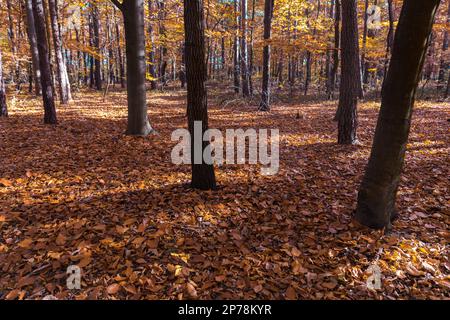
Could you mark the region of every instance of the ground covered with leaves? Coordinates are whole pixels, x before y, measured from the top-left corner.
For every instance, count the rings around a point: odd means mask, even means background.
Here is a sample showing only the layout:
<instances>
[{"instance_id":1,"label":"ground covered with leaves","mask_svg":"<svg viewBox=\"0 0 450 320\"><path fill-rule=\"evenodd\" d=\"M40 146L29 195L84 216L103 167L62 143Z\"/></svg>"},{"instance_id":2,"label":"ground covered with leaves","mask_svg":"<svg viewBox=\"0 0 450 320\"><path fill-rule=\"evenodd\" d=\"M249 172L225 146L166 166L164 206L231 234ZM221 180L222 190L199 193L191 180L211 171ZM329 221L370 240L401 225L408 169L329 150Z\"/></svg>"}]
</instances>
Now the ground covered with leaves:
<instances>
[{"instance_id":1,"label":"ground covered with leaves","mask_svg":"<svg viewBox=\"0 0 450 320\"><path fill-rule=\"evenodd\" d=\"M449 103L417 101L398 202L400 217L390 234L364 229L352 222L358 188L370 150L379 103L367 102L360 104L359 146L338 146L336 124L332 120L337 102L278 100L270 113L255 112L256 106L225 97L210 100L210 128L280 128L280 172L274 176L261 176L257 165L224 165L215 169L220 190L207 192L189 189L190 166L175 166L170 160L171 148L177 143L170 140L173 129L186 127L185 91L156 92L149 95L149 113L152 125L159 132L143 139L123 135L126 125L126 95L122 92L111 92L104 101L100 93L79 92L71 106L58 108L59 124L55 127L42 125L42 102L22 95L9 101L10 118L0 120L0 299L41 299L50 293L60 299L411 299L419 298L440 299L450 297L449 226ZM66 270L69 265L79 265L82 270L81 290L69 290L66 286ZM374 263L381 268L381 290L367 289L368 269Z\"/></svg>"}]
</instances>

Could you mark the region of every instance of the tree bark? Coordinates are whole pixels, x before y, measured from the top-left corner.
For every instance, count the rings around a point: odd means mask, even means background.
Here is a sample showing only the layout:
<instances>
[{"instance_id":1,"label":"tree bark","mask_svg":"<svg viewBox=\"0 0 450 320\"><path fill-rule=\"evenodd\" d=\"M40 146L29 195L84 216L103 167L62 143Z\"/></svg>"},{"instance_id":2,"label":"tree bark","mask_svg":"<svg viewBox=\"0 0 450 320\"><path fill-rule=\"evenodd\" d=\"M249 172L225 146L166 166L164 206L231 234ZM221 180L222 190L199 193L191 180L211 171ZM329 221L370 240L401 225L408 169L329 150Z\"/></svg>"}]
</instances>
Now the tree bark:
<instances>
[{"instance_id":1,"label":"tree bark","mask_svg":"<svg viewBox=\"0 0 450 320\"><path fill-rule=\"evenodd\" d=\"M382 92L382 102L371 153L364 177L359 190L358 201L355 218L359 222L369 227L379 229L386 227L387 229L391 228L391 222L397 215L395 207L395 202L409 134L416 89L418 84L429 42L434 19L440 0L405 0L403 6L396 32L391 61Z\"/></svg>"},{"instance_id":2,"label":"tree bark","mask_svg":"<svg viewBox=\"0 0 450 320\"><path fill-rule=\"evenodd\" d=\"M358 33L357 10L356 0L342 0L342 22L341 39L342 43L341 58L342 62L341 71L341 81L338 112L338 144L353 144L357 142L357 109L358 97L360 86L360 75Z\"/></svg>"},{"instance_id":3,"label":"tree bark","mask_svg":"<svg viewBox=\"0 0 450 320\"><path fill-rule=\"evenodd\" d=\"M204 33L205 31L202 0L184 0L184 14L186 63L188 116L188 125L191 137L192 187L197 189L208 190L216 188L216 183L213 165L204 163L203 152L210 142L202 140L204 132L208 129L207 94L205 84L207 76L207 67L205 59L205 37ZM202 141L201 151L202 151L201 163L195 163L195 150L200 147L195 145L195 141ZM194 132L194 122L201 121L201 135L200 139L195 139Z\"/></svg>"},{"instance_id":4,"label":"tree bark","mask_svg":"<svg viewBox=\"0 0 450 320\"><path fill-rule=\"evenodd\" d=\"M148 15L149 21L147 30L150 41L149 62L149 73L152 79L150 81L150 86L151 90L155 90L157 89L157 85L156 76L157 78L155 67L156 63L155 54L155 45L153 27L152 17L152 13L154 9L152 0L148 0Z\"/></svg>"},{"instance_id":5,"label":"tree bark","mask_svg":"<svg viewBox=\"0 0 450 320\"><path fill-rule=\"evenodd\" d=\"M39 62L41 73L41 81L42 93L44 108L44 123L49 124L57 124L57 119L54 98L54 93L52 80L50 66L46 28L43 4L42 0L32 0L35 25L38 48L39 56Z\"/></svg>"},{"instance_id":6,"label":"tree bark","mask_svg":"<svg viewBox=\"0 0 450 320\"><path fill-rule=\"evenodd\" d=\"M123 13L126 47L127 69L127 88L128 110L128 125L126 134L137 136L145 136L153 131L148 120L146 97L146 60L144 14L144 0L124 0L122 4L118 3L117 1L113 1Z\"/></svg>"},{"instance_id":7,"label":"tree bark","mask_svg":"<svg viewBox=\"0 0 450 320\"><path fill-rule=\"evenodd\" d=\"M2 53L1 49L0 48L0 117L7 117L8 115L7 107L6 94L5 85L3 75Z\"/></svg>"},{"instance_id":8,"label":"tree bark","mask_svg":"<svg viewBox=\"0 0 450 320\"><path fill-rule=\"evenodd\" d=\"M96 4L92 4L93 32L93 44L96 50L98 55L101 55L99 30L100 28L100 21L99 12L98 8ZM102 65L101 61L99 57L95 57L95 71L94 75L95 79L95 86L97 90L101 91L102 89L101 64Z\"/></svg>"},{"instance_id":9,"label":"tree bark","mask_svg":"<svg viewBox=\"0 0 450 320\"><path fill-rule=\"evenodd\" d=\"M330 80L330 84L329 99L331 100L333 97L336 85L336 77L338 72L339 66L340 41L340 29L341 11L341 7L340 0L336 0L335 5L335 13L334 30L335 34L334 35L335 47L333 53L333 65L331 71Z\"/></svg>"},{"instance_id":10,"label":"tree bark","mask_svg":"<svg viewBox=\"0 0 450 320\"><path fill-rule=\"evenodd\" d=\"M250 85L249 72L248 68L249 68L248 56L247 35L247 10L248 4L247 0L241 0L241 18L240 16L241 22L241 43L240 47L241 67L242 89L242 93L244 97L250 96Z\"/></svg>"},{"instance_id":11,"label":"tree bark","mask_svg":"<svg viewBox=\"0 0 450 320\"><path fill-rule=\"evenodd\" d=\"M262 92L261 101L259 106L259 110L264 111L270 111L270 62L271 51L269 42L271 37L271 28L273 13L274 0L265 0L264 15L264 39L265 43L263 49L263 65L262 88Z\"/></svg>"},{"instance_id":12,"label":"tree bark","mask_svg":"<svg viewBox=\"0 0 450 320\"><path fill-rule=\"evenodd\" d=\"M25 5L27 21L27 31L30 48L30 51L32 59L32 63L33 75L35 87L34 86L36 96L40 96L42 93L40 76L39 61L39 55L37 45L35 24L34 21L32 5L32 0L26 0Z\"/></svg>"},{"instance_id":13,"label":"tree bark","mask_svg":"<svg viewBox=\"0 0 450 320\"><path fill-rule=\"evenodd\" d=\"M240 63L239 65L240 58L239 39L238 35L239 25L239 20L238 16L239 6L238 0L234 0L234 4L235 24L235 32L233 46L233 61L234 69L233 67L234 85L234 90L237 95L240 91Z\"/></svg>"},{"instance_id":14,"label":"tree bark","mask_svg":"<svg viewBox=\"0 0 450 320\"><path fill-rule=\"evenodd\" d=\"M51 21L51 25L54 45L56 59L57 69L57 77L59 85L60 100L61 104L65 105L71 101L71 90L67 72L66 65L63 58L62 50L62 46L61 35L59 31L58 21L57 16L57 6L55 0L48 0L49 9Z\"/></svg>"}]
</instances>

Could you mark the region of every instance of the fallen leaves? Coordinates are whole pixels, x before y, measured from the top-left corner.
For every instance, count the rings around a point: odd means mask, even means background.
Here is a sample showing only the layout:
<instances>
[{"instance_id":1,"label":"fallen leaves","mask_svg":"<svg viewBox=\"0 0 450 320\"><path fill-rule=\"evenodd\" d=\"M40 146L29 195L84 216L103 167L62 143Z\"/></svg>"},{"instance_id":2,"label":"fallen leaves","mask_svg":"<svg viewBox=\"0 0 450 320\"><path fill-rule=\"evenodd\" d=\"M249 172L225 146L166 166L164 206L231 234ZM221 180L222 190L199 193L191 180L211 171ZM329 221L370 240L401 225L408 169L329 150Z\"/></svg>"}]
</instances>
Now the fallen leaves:
<instances>
[{"instance_id":1,"label":"fallen leaves","mask_svg":"<svg viewBox=\"0 0 450 320\"><path fill-rule=\"evenodd\" d=\"M167 93L155 93L148 101L158 101L159 107L150 106L150 119L160 135L139 139L123 135L126 113L124 93L111 91L118 105L104 102L95 94L84 91L70 108L60 110L60 125L51 129L41 124L41 118L35 116L36 108L31 102L12 109L10 117L1 123L3 132L15 132L14 136L2 135L2 165L0 169L0 226L2 233L0 248L0 288L4 299L40 299L49 294L65 299L362 299L448 298L450 264L448 260L448 168L443 165L448 157L447 128L436 123L448 110L448 106L420 105L416 113L398 203L400 216L391 235L359 229L351 223L357 188L366 164L378 107L371 103L361 104L360 146L339 146L335 145L334 101L297 105L275 106L270 113L259 114L250 108L232 111L211 107L211 127L281 128L281 165L279 174L272 177L259 176L257 166L223 165L215 170L221 188L213 192L199 192L186 187L190 173L190 166L175 166L170 163L171 131L186 125L183 95L176 93L168 99ZM375 262L381 268L383 288L373 293L366 288L367 268ZM71 292L66 288L67 268L70 264L82 267L82 288ZM294 118L299 108L308 120ZM419 144L426 139L439 142Z\"/></svg>"}]
</instances>

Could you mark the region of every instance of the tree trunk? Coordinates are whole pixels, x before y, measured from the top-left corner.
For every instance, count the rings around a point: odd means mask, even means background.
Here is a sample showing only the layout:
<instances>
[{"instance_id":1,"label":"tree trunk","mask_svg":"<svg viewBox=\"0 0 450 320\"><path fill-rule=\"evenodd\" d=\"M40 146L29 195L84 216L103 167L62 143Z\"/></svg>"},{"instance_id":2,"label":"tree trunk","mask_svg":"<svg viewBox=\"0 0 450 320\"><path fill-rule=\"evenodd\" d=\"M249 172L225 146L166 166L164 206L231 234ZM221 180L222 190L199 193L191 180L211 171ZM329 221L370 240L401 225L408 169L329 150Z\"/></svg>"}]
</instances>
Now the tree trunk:
<instances>
[{"instance_id":1,"label":"tree trunk","mask_svg":"<svg viewBox=\"0 0 450 320\"><path fill-rule=\"evenodd\" d=\"M152 13L154 9L152 0L148 0L148 15L149 19L148 26L148 34L150 41L149 62L149 73L152 79L150 81L150 86L151 90L156 90L157 88L157 83L156 79L157 77L155 67L156 63L155 56L155 45L153 27L153 22L151 21L152 17Z\"/></svg>"},{"instance_id":2,"label":"tree trunk","mask_svg":"<svg viewBox=\"0 0 450 320\"><path fill-rule=\"evenodd\" d=\"M448 58L446 58L447 52L449 45L449 35L447 27L444 32L442 46L441 59L440 63L439 78L438 76L439 83L439 87L444 87L445 78L445 74L449 69L450 65L448 61ZM450 26L450 3L449 1L447 12L447 26Z\"/></svg>"},{"instance_id":3,"label":"tree trunk","mask_svg":"<svg viewBox=\"0 0 450 320\"><path fill-rule=\"evenodd\" d=\"M341 81L338 114L338 144L353 144L357 142L357 109L358 97L360 86L360 75L358 33L357 8L356 0L342 0L342 24L341 39L342 43L341 58L342 62L341 73Z\"/></svg>"},{"instance_id":4,"label":"tree trunk","mask_svg":"<svg viewBox=\"0 0 450 320\"><path fill-rule=\"evenodd\" d=\"M333 97L336 85L336 77L338 72L339 66L340 41L340 29L341 11L341 7L340 0L336 0L335 5L335 19L334 26L335 36L334 34L335 47L333 53L333 65L331 70L330 81L330 88L329 99L332 99Z\"/></svg>"},{"instance_id":5,"label":"tree trunk","mask_svg":"<svg viewBox=\"0 0 450 320\"><path fill-rule=\"evenodd\" d=\"M57 77L59 85L60 99L62 105L67 104L72 99L71 94L71 90L66 67L63 57L62 52L62 45L61 36L59 30L57 15L57 6L55 0L48 0L49 9L51 21L51 25L56 58L57 70Z\"/></svg>"},{"instance_id":6,"label":"tree trunk","mask_svg":"<svg viewBox=\"0 0 450 320\"><path fill-rule=\"evenodd\" d=\"M388 0L388 8L389 26L387 38L386 43L386 50L385 63L383 75L384 79L382 80L384 81L386 76L392 50L394 39L394 27L395 13L393 4L393 0Z\"/></svg>"},{"instance_id":7,"label":"tree trunk","mask_svg":"<svg viewBox=\"0 0 450 320\"><path fill-rule=\"evenodd\" d=\"M411 117L416 91L428 46L434 19L440 0L405 0L403 6L397 27L391 61L382 92L382 102L371 153L364 177L359 190L358 201L355 218L359 222L369 227L378 229L391 227L391 222L397 215L395 207L395 203L401 171L403 166L406 146L410 129Z\"/></svg>"},{"instance_id":8,"label":"tree trunk","mask_svg":"<svg viewBox=\"0 0 450 320\"><path fill-rule=\"evenodd\" d=\"M25 5L27 21L27 31L30 48L30 51L32 59L33 76L35 85L35 94L38 96L42 94L40 75L39 62L39 55L37 45L35 24L34 21L32 5L32 0L26 0Z\"/></svg>"},{"instance_id":9,"label":"tree trunk","mask_svg":"<svg viewBox=\"0 0 450 320\"><path fill-rule=\"evenodd\" d=\"M262 88L262 93L260 105L258 110L265 111L270 111L270 75L271 51L269 42L271 37L271 27L273 15L274 0L265 0L264 15L264 39L265 43L263 49L263 65Z\"/></svg>"},{"instance_id":10,"label":"tree trunk","mask_svg":"<svg viewBox=\"0 0 450 320\"><path fill-rule=\"evenodd\" d=\"M249 68L248 57L247 34L247 0L241 0L241 43L240 47L241 51L240 53L241 59L241 67L242 89L242 93L244 97L250 96L250 88L249 73L248 66Z\"/></svg>"},{"instance_id":11,"label":"tree trunk","mask_svg":"<svg viewBox=\"0 0 450 320\"><path fill-rule=\"evenodd\" d=\"M54 93L51 75L49 56L48 51L46 27L42 0L32 0L35 25L38 48L39 56L39 64L41 72L41 81L42 93L44 108L44 123L49 124L57 124L57 119L54 98Z\"/></svg>"},{"instance_id":12,"label":"tree trunk","mask_svg":"<svg viewBox=\"0 0 450 320\"><path fill-rule=\"evenodd\" d=\"M144 0L126 0L121 4L116 1L112 1L119 7L123 14L125 33L126 48L127 68L127 88L128 110L128 125L126 135L145 136L153 131L148 120L146 97L146 60L144 14Z\"/></svg>"},{"instance_id":13,"label":"tree trunk","mask_svg":"<svg viewBox=\"0 0 450 320\"><path fill-rule=\"evenodd\" d=\"M97 5L93 4L92 5L93 30L93 44L96 50L97 54L97 55L101 56L99 29L100 29L100 20L99 13ZM101 59L99 56L95 57L95 86L97 90L101 91L102 89L101 64L102 66Z\"/></svg>"},{"instance_id":14,"label":"tree trunk","mask_svg":"<svg viewBox=\"0 0 450 320\"><path fill-rule=\"evenodd\" d=\"M0 117L7 117L8 115L6 97L6 93L4 80L3 75L2 53L1 48L0 47Z\"/></svg>"},{"instance_id":15,"label":"tree trunk","mask_svg":"<svg viewBox=\"0 0 450 320\"><path fill-rule=\"evenodd\" d=\"M121 86L121 88L125 88L125 71L123 59L122 50L120 43L120 35L119 24L115 20L116 37L118 45L117 46L117 50L119 69L119 74Z\"/></svg>"},{"instance_id":16,"label":"tree trunk","mask_svg":"<svg viewBox=\"0 0 450 320\"><path fill-rule=\"evenodd\" d=\"M208 128L207 95L205 84L207 73L207 68L205 58L205 43L203 11L203 4L202 0L184 0L184 14L185 36L186 63L188 116L188 124L191 137L192 187L197 189L208 190L216 188L216 183L213 165L208 164L204 162L203 152L210 142L203 140L203 134ZM202 134L200 138L195 139L194 132L194 122L201 121L201 132L196 132L196 134ZM201 159L195 159L195 149L201 150ZM201 148L194 145L197 140L202 144Z\"/></svg>"},{"instance_id":17,"label":"tree trunk","mask_svg":"<svg viewBox=\"0 0 450 320\"><path fill-rule=\"evenodd\" d=\"M238 34L239 26L239 20L238 15L239 7L238 0L234 0L234 4L235 24L235 31L233 47L233 57L234 61L233 62L234 66L233 70L234 70L233 74L234 78L234 89L235 93L239 93L240 89L240 63L239 65L240 58L239 39Z\"/></svg>"}]
</instances>

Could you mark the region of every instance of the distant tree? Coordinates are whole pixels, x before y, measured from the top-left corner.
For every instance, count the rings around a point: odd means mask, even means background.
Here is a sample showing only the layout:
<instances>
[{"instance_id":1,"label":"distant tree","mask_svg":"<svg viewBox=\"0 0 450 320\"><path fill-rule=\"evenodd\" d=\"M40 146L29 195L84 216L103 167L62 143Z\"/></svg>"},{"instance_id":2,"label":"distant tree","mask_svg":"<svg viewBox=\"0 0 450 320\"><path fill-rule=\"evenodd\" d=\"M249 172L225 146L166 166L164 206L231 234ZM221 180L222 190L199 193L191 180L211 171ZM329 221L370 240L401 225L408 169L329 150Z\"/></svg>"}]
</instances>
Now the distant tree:
<instances>
[{"instance_id":1,"label":"distant tree","mask_svg":"<svg viewBox=\"0 0 450 320\"><path fill-rule=\"evenodd\" d=\"M117 0L111 0L122 12L124 21L126 47L127 67L127 87L128 109L128 123L127 134L131 135L144 136L148 135L153 130L148 120L146 96L146 66L144 12L144 4L143 0L125 0L121 3Z\"/></svg>"},{"instance_id":2,"label":"distant tree","mask_svg":"<svg viewBox=\"0 0 450 320\"><path fill-rule=\"evenodd\" d=\"M48 45L47 32L43 4L43 0L32 0L35 25L38 48L39 56L39 62L41 74L41 81L42 93L44 108L44 123L49 124L57 124L57 119L54 98L54 91L50 66Z\"/></svg>"},{"instance_id":3,"label":"distant tree","mask_svg":"<svg viewBox=\"0 0 450 320\"><path fill-rule=\"evenodd\" d=\"M92 2L92 16L91 23L92 21L93 41L93 45L99 55L100 53L100 20L99 11L98 7L96 3ZM94 75L95 79L95 86L97 90L102 90L102 79L101 72L102 74L101 61L97 55L95 58L94 56L95 64L95 71Z\"/></svg>"},{"instance_id":4,"label":"distant tree","mask_svg":"<svg viewBox=\"0 0 450 320\"><path fill-rule=\"evenodd\" d=\"M57 5L55 0L48 0L49 11L51 20L51 26L56 59L57 71L57 78L59 83L59 87L60 97L61 104L67 104L72 100L70 84L67 71L65 62L63 58L62 45L62 41L60 32L60 28L58 22L58 11Z\"/></svg>"},{"instance_id":5,"label":"distant tree","mask_svg":"<svg viewBox=\"0 0 450 320\"><path fill-rule=\"evenodd\" d=\"M213 165L204 163L203 152L210 142L202 141L202 163L196 165L194 162L195 152L194 122L201 121L202 126L201 131L201 141L204 133L208 128L207 97L207 93L205 83L207 76L207 67L205 57L205 30L203 8L203 0L184 0L184 13L185 47L186 72L187 84L187 103L188 125L191 138L192 179L191 186L196 189L207 190L216 189L216 183Z\"/></svg>"},{"instance_id":6,"label":"distant tree","mask_svg":"<svg viewBox=\"0 0 450 320\"><path fill-rule=\"evenodd\" d=\"M4 80L3 75L2 53L1 49L0 48L0 117L4 117L8 116L7 106L6 97L6 93Z\"/></svg>"},{"instance_id":7,"label":"distant tree","mask_svg":"<svg viewBox=\"0 0 450 320\"><path fill-rule=\"evenodd\" d=\"M240 47L241 67L242 89L242 93L244 97L250 96L250 87L249 64L248 50L247 39L247 29L248 21L247 23L248 15L248 4L247 0L241 0L241 14L240 18L241 24L241 38Z\"/></svg>"},{"instance_id":8,"label":"distant tree","mask_svg":"<svg viewBox=\"0 0 450 320\"><path fill-rule=\"evenodd\" d=\"M397 212L395 207L396 197L406 149L411 122L411 118L417 86L419 81L429 43L434 19L440 0L405 0L402 9L396 32L390 65L387 76L382 89L382 102L370 157L362 183L359 190L358 201L355 218L361 223L369 227L378 229L391 227L391 221L396 218Z\"/></svg>"}]
</instances>

